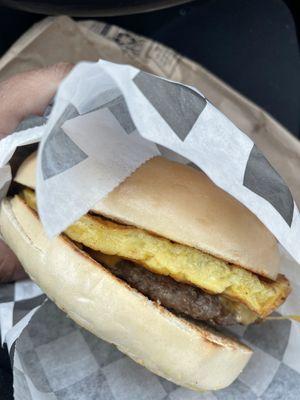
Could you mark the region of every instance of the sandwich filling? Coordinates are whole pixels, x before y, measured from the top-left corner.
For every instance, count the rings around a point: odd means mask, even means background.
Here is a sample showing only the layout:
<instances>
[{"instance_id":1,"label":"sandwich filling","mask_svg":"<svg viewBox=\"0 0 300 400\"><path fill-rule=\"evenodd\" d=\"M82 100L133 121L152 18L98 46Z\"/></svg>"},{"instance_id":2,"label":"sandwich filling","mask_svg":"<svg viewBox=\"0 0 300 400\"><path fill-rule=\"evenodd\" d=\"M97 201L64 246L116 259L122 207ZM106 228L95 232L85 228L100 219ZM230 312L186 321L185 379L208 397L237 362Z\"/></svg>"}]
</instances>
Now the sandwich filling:
<instances>
[{"instance_id":1,"label":"sandwich filling","mask_svg":"<svg viewBox=\"0 0 300 400\"><path fill-rule=\"evenodd\" d=\"M179 315L190 318L197 321L206 321L213 325L220 325L225 326L239 323L248 324L252 323L257 319L257 315L241 304L238 308L238 303L232 303L221 295L211 295L194 286L178 282L168 276L156 274L130 261L114 256L109 256L102 253L84 248L92 257L116 276L124 281L144 295Z\"/></svg>"},{"instance_id":2,"label":"sandwich filling","mask_svg":"<svg viewBox=\"0 0 300 400\"><path fill-rule=\"evenodd\" d=\"M285 300L290 290L288 280L280 274L276 281L270 281L251 272L193 248L163 238L141 229L111 221L99 216L86 214L63 232L73 241L82 244L89 253L119 277L151 299L159 302L166 307L200 320L209 320L217 324L242 323L247 324L267 316ZM21 195L27 204L32 208L36 210L35 192L30 189L24 189ZM106 256L118 256L113 259ZM201 312L208 309L210 312Z\"/></svg>"}]
</instances>

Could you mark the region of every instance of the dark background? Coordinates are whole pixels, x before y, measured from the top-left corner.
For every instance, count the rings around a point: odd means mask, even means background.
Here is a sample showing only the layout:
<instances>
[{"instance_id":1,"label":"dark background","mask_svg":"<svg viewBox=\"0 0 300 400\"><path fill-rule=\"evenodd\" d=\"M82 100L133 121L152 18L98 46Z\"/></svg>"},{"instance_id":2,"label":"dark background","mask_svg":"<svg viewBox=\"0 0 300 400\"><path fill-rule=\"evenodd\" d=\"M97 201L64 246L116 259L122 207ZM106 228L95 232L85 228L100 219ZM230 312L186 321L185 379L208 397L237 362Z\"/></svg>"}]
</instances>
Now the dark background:
<instances>
[{"instance_id":1,"label":"dark background","mask_svg":"<svg viewBox=\"0 0 300 400\"><path fill-rule=\"evenodd\" d=\"M161 11L136 15L117 17L101 18L110 23L118 25L137 33L150 37L167 45L190 58L200 63L219 77L270 113L292 133L300 138L300 67L299 44L300 18L298 0L200 0ZM44 16L13 10L0 6L0 56L29 27ZM12 383L9 359L5 350L0 351L0 400L12 400Z\"/></svg>"}]
</instances>

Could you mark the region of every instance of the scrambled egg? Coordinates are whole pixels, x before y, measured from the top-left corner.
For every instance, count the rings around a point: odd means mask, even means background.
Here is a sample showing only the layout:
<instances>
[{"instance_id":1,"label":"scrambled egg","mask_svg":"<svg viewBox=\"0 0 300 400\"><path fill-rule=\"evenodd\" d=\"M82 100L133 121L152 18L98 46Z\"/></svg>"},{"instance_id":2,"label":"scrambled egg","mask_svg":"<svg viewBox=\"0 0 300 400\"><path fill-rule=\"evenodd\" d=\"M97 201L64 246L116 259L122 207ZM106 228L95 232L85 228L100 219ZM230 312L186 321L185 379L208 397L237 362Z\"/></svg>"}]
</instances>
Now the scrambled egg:
<instances>
[{"instance_id":1,"label":"scrambled egg","mask_svg":"<svg viewBox=\"0 0 300 400\"><path fill-rule=\"evenodd\" d=\"M167 239L156 236L142 229L123 225L104 219L99 216L94 216L87 214L65 230L65 234L72 240L81 243L85 246L109 255L114 255L131 260L158 274L167 275L178 281L194 285L212 294L221 294L231 300L242 303L256 313L259 317L264 318L282 303L290 291L288 280L280 274L275 282L263 279L251 272L204 253L194 248L175 243ZM27 204L32 208L36 208L34 191L25 188L22 194Z\"/></svg>"}]
</instances>

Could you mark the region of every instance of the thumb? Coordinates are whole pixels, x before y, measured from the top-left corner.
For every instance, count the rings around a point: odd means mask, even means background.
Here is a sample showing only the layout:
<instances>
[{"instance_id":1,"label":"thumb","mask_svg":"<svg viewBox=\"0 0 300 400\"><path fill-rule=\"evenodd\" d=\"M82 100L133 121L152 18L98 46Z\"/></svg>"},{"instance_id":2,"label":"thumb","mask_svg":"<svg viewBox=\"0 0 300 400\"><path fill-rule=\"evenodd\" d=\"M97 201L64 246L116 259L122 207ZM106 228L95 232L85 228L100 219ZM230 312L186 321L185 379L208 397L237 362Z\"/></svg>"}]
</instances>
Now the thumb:
<instances>
[{"instance_id":1,"label":"thumb","mask_svg":"<svg viewBox=\"0 0 300 400\"><path fill-rule=\"evenodd\" d=\"M25 72L14 76L5 81L0 82L0 101L1 105L0 116L0 139L12 132L18 125L21 121L30 115L41 115L55 94L59 85L65 76L69 73L73 66L67 63L59 63L46 68Z\"/></svg>"},{"instance_id":2,"label":"thumb","mask_svg":"<svg viewBox=\"0 0 300 400\"><path fill-rule=\"evenodd\" d=\"M18 125L22 120L31 115L41 115L55 94L60 83L65 76L69 73L72 68L72 64L60 63L47 68L25 72L14 76L5 81L0 82L0 139L11 133ZM0 282L6 282L24 278L26 274L17 258L4 242L0 238Z\"/></svg>"}]
</instances>

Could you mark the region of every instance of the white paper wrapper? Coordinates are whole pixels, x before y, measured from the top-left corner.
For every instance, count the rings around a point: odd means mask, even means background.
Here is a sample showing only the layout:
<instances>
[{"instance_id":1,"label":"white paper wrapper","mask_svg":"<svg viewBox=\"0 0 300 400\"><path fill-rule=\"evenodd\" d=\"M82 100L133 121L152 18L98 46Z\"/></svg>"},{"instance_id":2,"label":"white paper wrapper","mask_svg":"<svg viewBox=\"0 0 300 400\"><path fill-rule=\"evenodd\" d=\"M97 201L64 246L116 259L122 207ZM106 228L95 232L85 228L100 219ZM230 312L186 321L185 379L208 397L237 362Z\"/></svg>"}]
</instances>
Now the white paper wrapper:
<instances>
[{"instance_id":1,"label":"white paper wrapper","mask_svg":"<svg viewBox=\"0 0 300 400\"><path fill-rule=\"evenodd\" d=\"M99 200L112 190L146 160L159 154L156 143L182 156L202 169L216 184L236 198L253 212L263 222L295 260L300 262L300 217L298 208L287 185L251 140L226 117L212 105L196 89L149 74L127 65L121 65L103 61L96 63L79 63L59 88L53 109L46 125L26 131L18 132L3 140L0 147L0 167L4 167L18 144L32 143L42 137L39 149L37 177L37 196L39 213L45 229L50 236L58 234L89 210Z\"/></svg>"}]
</instances>

